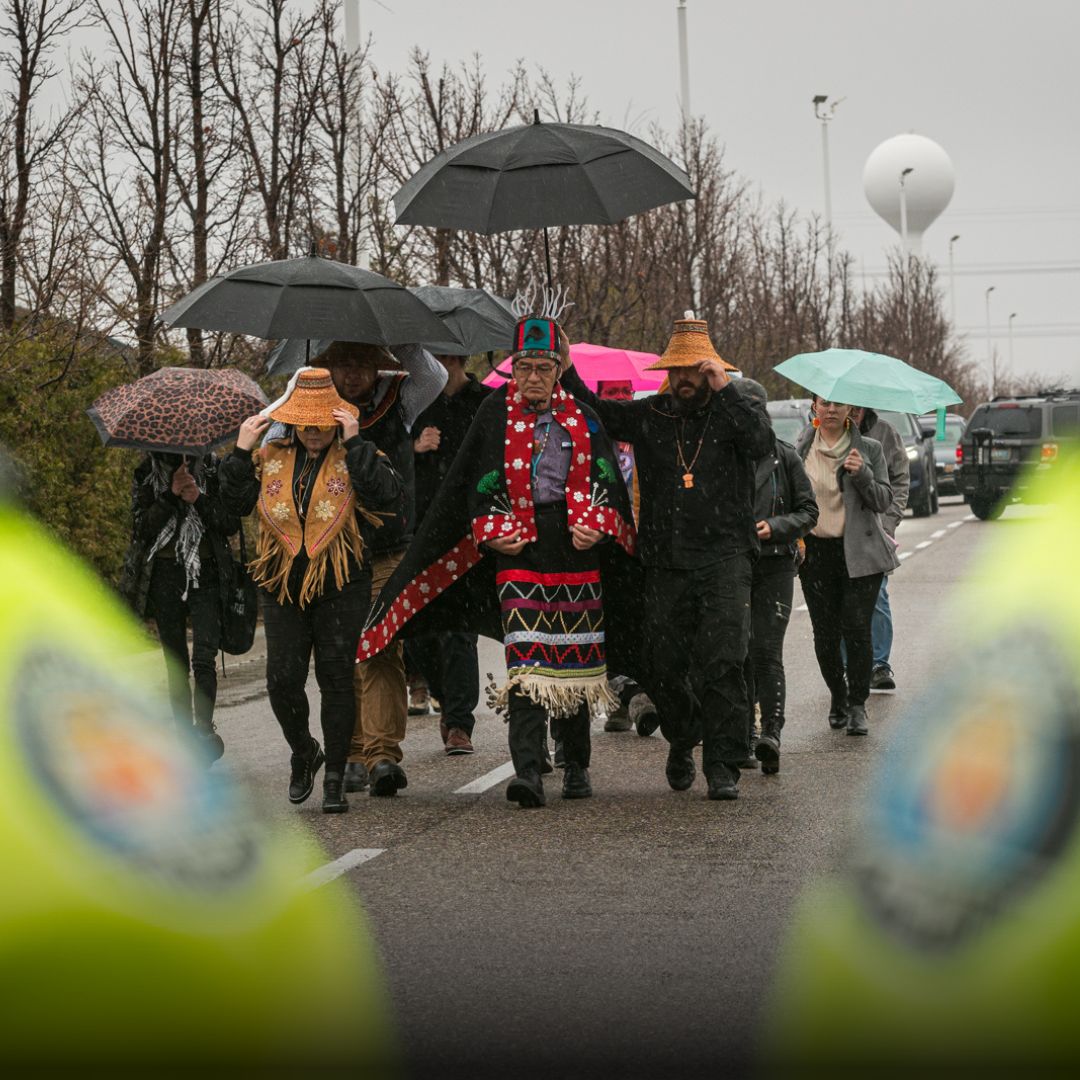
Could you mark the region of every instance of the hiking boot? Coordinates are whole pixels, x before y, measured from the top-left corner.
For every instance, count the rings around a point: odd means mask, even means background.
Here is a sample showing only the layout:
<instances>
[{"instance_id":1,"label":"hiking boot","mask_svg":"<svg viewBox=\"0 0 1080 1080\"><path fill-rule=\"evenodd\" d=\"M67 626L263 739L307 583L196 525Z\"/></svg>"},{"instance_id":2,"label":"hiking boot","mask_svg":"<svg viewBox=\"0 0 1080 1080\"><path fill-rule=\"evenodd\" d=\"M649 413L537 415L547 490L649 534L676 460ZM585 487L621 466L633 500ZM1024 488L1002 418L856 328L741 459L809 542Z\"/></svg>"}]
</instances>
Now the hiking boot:
<instances>
[{"instance_id":1,"label":"hiking boot","mask_svg":"<svg viewBox=\"0 0 1080 1080\"><path fill-rule=\"evenodd\" d=\"M849 705L846 729L846 734L853 736L864 736L868 734L867 719L867 713L864 705Z\"/></svg>"},{"instance_id":2,"label":"hiking boot","mask_svg":"<svg viewBox=\"0 0 1080 1080\"><path fill-rule=\"evenodd\" d=\"M668 783L673 790L680 791L688 790L693 784L696 774L695 766L691 750L681 750L671 746L668 753L665 773Z\"/></svg>"},{"instance_id":3,"label":"hiking boot","mask_svg":"<svg viewBox=\"0 0 1080 1080\"><path fill-rule=\"evenodd\" d=\"M324 754L319 742L312 737L309 752L291 755L291 770L288 799L292 804L299 804L305 802L312 792L316 775L325 760Z\"/></svg>"},{"instance_id":4,"label":"hiking boot","mask_svg":"<svg viewBox=\"0 0 1080 1080\"><path fill-rule=\"evenodd\" d=\"M389 797L396 795L397 791L407 787L407 778L403 769L396 763L386 758L376 763L370 772L370 796Z\"/></svg>"},{"instance_id":5,"label":"hiking boot","mask_svg":"<svg viewBox=\"0 0 1080 1080\"><path fill-rule=\"evenodd\" d=\"M628 707L628 716L637 733L641 738L650 736L659 728L660 720L656 708L647 694L643 692L635 695L631 700Z\"/></svg>"},{"instance_id":6,"label":"hiking boot","mask_svg":"<svg viewBox=\"0 0 1080 1080\"><path fill-rule=\"evenodd\" d=\"M341 773L327 771L324 775L322 813L334 814L347 812L349 807L343 791L343 777Z\"/></svg>"},{"instance_id":7,"label":"hiking boot","mask_svg":"<svg viewBox=\"0 0 1080 1080\"><path fill-rule=\"evenodd\" d=\"M517 802L521 809L543 807L546 803L542 782L538 774L534 772L529 772L511 780L506 789L506 801Z\"/></svg>"},{"instance_id":8,"label":"hiking boot","mask_svg":"<svg viewBox=\"0 0 1080 1080\"><path fill-rule=\"evenodd\" d=\"M448 735L445 741L445 753L449 756L474 754L474 747L468 735L465 731L457 727L453 727L448 730Z\"/></svg>"},{"instance_id":9,"label":"hiking boot","mask_svg":"<svg viewBox=\"0 0 1080 1080\"><path fill-rule=\"evenodd\" d=\"M350 793L356 793L364 791L370 786L370 778L364 765L359 762L348 762L345 768L344 779L344 791Z\"/></svg>"},{"instance_id":10,"label":"hiking boot","mask_svg":"<svg viewBox=\"0 0 1080 1080\"><path fill-rule=\"evenodd\" d=\"M757 740L754 750L755 756L761 765L762 774L773 775L779 772L780 746L779 736L771 731L765 731Z\"/></svg>"},{"instance_id":11,"label":"hiking boot","mask_svg":"<svg viewBox=\"0 0 1080 1080\"><path fill-rule=\"evenodd\" d=\"M879 691L896 690L895 676L891 668L888 664L879 664L874 667L871 674L870 683L870 690Z\"/></svg>"},{"instance_id":12,"label":"hiking boot","mask_svg":"<svg viewBox=\"0 0 1080 1080\"><path fill-rule=\"evenodd\" d=\"M591 797L592 791L588 770L574 761L566 765L563 776L562 795L563 799L579 799Z\"/></svg>"},{"instance_id":13,"label":"hiking boot","mask_svg":"<svg viewBox=\"0 0 1080 1080\"><path fill-rule=\"evenodd\" d=\"M727 801L738 799L738 791L737 787L738 771L724 767L723 772L709 778L708 783L707 798L710 800Z\"/></svg>"}]
</instances>

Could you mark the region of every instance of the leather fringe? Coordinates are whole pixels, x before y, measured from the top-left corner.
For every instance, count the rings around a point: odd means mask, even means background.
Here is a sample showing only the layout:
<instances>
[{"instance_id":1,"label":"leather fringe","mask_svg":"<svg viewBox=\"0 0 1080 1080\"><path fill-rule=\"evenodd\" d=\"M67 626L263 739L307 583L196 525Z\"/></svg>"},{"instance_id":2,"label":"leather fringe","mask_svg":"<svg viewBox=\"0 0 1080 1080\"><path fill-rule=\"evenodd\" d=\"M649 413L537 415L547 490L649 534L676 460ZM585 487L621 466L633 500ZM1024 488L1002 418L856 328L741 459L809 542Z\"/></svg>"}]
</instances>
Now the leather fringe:
<instances>
[{"instance_id":1,"label":"leather fringe","mask_svg":"<svg viewBox=\"0 0 1080 1080\"><path fill-rule=\"evenodd\" d=\"M511 676L501 688L497 686L492 675L488 674L487 700L489 708L508 719L510 694L515 690L527 696L535 703L542 706L551 718L564 718L574 716L582 703L587 703L591 714L617 709L619 702L608 686L606 675L590 679L554 678L522 670Z\"/></svg>"}]
</instances>

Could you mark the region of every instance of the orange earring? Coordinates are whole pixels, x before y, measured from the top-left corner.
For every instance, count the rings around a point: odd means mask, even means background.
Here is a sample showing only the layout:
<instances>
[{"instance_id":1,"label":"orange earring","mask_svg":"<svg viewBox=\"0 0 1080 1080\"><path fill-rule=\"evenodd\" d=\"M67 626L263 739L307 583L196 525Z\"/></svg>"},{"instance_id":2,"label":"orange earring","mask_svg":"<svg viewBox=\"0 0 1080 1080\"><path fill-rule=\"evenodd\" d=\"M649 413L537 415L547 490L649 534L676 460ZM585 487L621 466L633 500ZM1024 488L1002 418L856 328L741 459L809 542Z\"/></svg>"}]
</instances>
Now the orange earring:
<instances>
[{"instance_id":1,"label":"orange earring","mask_svg":"<svg viewBox=\"0 0 1080 1080\"><path fill-rule=\"evenodd\" d=\"M845 421L845 429L848 430L851 428L851 423L850 418L846 418Z\"/></svg>"},{"instance_id":2,"label":"orange earring","mask_svg":"<svg viewBox=\"0 0 1080 1080\"><path fill-rule=\"evenodd\" d=\"M820 420L816 415L811 418L811 423L814 428L820 428Z\"/></svg>"}]
</instances>

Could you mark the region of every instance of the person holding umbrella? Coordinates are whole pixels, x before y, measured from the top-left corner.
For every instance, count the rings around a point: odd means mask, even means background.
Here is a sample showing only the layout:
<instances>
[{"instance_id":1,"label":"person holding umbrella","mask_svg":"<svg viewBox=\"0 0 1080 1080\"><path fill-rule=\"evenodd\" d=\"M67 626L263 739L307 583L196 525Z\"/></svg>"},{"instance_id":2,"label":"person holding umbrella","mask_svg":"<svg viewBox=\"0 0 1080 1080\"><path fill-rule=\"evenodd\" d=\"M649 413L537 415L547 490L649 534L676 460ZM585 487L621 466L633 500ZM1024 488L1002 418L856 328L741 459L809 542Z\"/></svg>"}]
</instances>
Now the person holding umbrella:
<instances>
[{"instance_id":1,"label":"person holding umbrella","mask_svg":"<svg viewBox=\"0 0 1080 1080\"><path fill-rule=\"evenodd\" d=\"M852 419L852 407L813 395L813 424L800 437L795 448L805 464L819 509L818 521L806 538L806 557L799 573L813 629L815 650L822 675L832 697L827 721L834 730L846 729L847 735L862 736L868 733L865 703L869 696L873 654L871 621L883 576L899 566L896 548L883 527L882 517L892 505L893 495L881 443L862 435ZM841 643L846 644L847 662L846 675Z\"/></svg>"},{"instance_id":2,"label":"person holding umbrella","mask_svg":"<svg viewBox=\"0 0 1080 1080\"><path fill-rule=\"evenodd\" d=\"M656 705L662 732L670 745L666 768L667 783L676 791L688 790L696 777L692 751L699 738L703 743L702 761L710 800L736 799L740 764L748 757L747 700L742 668L747 654L752 563L759 546L753 510L754 462L774 448L773 432L767 419L732 385L726 367L709 339L707 323L688 314L676 324L667 348L654 368L667 370L671 391L636 401L603 400L591 392L570 365L562 377L563 387L596 411L613 439L633 444L640 491L640 555L645 567L645 622L640 634L648 656L646 687Z\"/></svg>"},{"instance_id":3,"label":"person holding umbrella","mask_svg":"<svg viewBox=\"0 0 1080 1080\"><path fill-rule=\"evenodd\" d=\"M170 698L175 722L184 729L195 727L213 761L221 757L225 747L213 721L217 687L216 660L221 640L222 612L229 599L234 571L228 538L240 529L240 518L225 506L219 492L217 463L213 455L204 455L191 464L187 456L155 452L145 455L133 474L131 502L133 524L132 537L120 581L120 590L138 615L154 619L167 665ZM188 647L188 624L192 631L192 648Z\"/></svg>"},{"instance_id":4,"label":"person holding umbrella","mask_svg":"<svg viewBox=\"0 0 1080 1080\"><path fill-rule=\"evenodd\" d=\"M384 521L378 512L397 512L403 487L388 458L360 433L356 408L341 399L327 369L301 368L279 400L242 424L235 451L225 459L220 473L223 498L232 511L244 516L257 509L260 528L252 576L261 589L267 646L267 687L272 710L292 751L289 800L298 805L310 796L318 769L326 760L322 810L328 814L347 811L343 777L355 716L353 683L357 640L371 604L370 539ZM326 753L308 729L309 705L305 688L312 651L321 695L321 719ZM258 447L272 420L287 425L285 436Z\"/></svg>"}]
</instances>

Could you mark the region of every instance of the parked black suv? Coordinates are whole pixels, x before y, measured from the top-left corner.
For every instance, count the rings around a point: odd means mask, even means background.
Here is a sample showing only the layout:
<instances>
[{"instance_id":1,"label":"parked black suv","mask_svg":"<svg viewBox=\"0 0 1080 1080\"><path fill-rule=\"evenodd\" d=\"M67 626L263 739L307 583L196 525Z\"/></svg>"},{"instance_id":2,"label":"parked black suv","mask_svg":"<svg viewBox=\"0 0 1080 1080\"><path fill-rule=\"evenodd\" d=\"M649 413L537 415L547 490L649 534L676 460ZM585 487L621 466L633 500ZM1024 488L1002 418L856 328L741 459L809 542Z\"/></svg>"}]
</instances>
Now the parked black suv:
<instances>
[{"instance_id":1,"label":"parked black suv","mask_svg":"<svg viewBox=\"0 0 1080 1080\"><path fill-rule=\"evenodd\" d=\"M979 406L971 416L958 448L960 466L959 488L980 520L996 519L1010 501L1023 500L1029 491L1030 480L1036 473L1054 467L1062 442L1075 442L1080 436L1080 389L1017 397L999 397Z\"/></svg>"}]
</instances>

